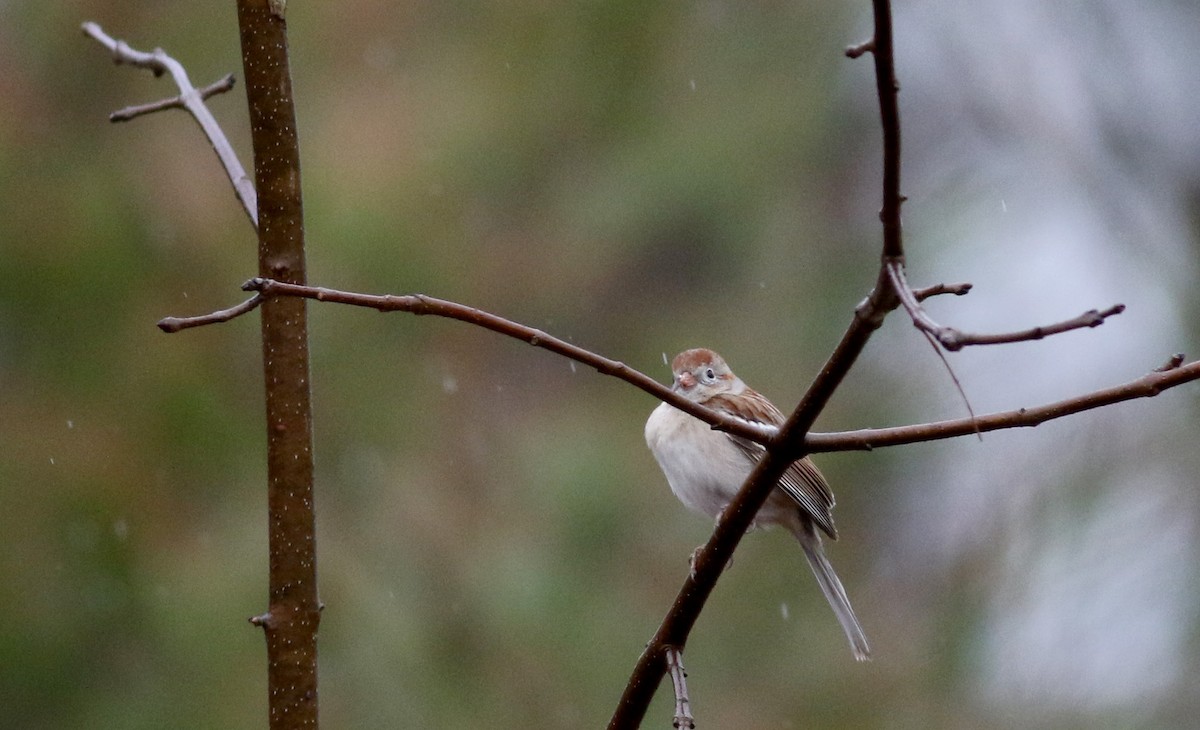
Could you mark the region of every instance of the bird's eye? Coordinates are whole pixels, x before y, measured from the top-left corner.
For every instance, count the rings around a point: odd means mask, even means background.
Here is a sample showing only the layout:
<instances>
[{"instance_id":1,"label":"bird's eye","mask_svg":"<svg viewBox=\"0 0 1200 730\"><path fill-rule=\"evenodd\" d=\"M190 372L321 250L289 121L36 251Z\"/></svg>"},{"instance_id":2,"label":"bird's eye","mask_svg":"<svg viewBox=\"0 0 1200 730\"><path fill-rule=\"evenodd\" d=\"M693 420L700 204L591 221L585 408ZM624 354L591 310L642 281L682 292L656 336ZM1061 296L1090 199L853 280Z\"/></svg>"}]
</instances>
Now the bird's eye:
<instances>
[{"instance_id":1,"label":"bird's eye","mask_svg":"<svg viewBox=\"0 0 1200 730\"><path fill-rule=\"evenodd\" d=\"M711 368L707 368L704 375L707 380L714 380L716 376L714 370Z\"/></svg>"}]
</instances>

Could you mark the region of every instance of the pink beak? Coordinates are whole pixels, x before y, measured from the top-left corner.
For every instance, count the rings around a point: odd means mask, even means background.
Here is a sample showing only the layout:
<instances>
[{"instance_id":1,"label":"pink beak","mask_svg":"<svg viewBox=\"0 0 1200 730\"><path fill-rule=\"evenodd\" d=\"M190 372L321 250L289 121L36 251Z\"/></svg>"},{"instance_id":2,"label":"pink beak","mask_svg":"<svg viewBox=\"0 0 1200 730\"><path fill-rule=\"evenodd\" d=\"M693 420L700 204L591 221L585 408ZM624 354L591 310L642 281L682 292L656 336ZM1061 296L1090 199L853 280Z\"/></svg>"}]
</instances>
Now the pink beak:
<instances>
[{"instance_id":1,"label":"pink beak","mask_svg":"<svg viewBox=\"0 0 1200 730\"><path fill-rule=\"evenodd\" d=\"M692 388L697 383L692 373L685 371L678 376L678 383L681 388L686 389Z\"/></svg>"}]
</instances>

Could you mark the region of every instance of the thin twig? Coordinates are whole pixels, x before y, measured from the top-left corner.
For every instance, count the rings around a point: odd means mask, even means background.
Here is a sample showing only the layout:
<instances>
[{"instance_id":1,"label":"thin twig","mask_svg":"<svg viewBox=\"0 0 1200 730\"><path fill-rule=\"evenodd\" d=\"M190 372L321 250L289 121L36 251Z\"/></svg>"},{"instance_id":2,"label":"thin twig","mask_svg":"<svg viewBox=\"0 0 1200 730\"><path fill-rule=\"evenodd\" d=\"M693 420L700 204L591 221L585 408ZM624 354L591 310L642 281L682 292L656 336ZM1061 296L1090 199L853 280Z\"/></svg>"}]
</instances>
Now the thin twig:
<instances>
[{"instance_id":1,"label":"thin twig","mask_svg":"<svg viewBox=\"0 0 1200 730\"><path fill-rule=\"evenodd\" d=\"M257 228L257 197L253 184L238 159L222 129L204 103L209 96L232 88L232 74L202 90L197 90L191 83L183 66L160 48L147 52L135 50L124 41L114 39L105 33L97 23L89 21L82 24L83 33L109 49L116 64L126 64L149 70L157 77L169 72L180 91L178 96L151 103L124 108L110 116L111 121L125 121L151 112L174 108L185 108L199 125L219 158L243 208L253 225Z\"/></svg>"},{"instance_id":2,"label":"thin twig","mask_svg":"<svg viewBox=\"0 0 1200 730\"><path fill-rule=\"evenodd\" d=\"M921 330L921 333L939 359L950 378L966 409L970 419L975 419L976 415L973 407L966 393L965 389L942 349L938 347L936 340L927 332ZM977 430L976 434L980 441L982 441L982 433Z\"/></svg>"},{"instance_id":3,"label":"thin twig","mask_svg":"<svg viewBox=\"0 0 1200 730\"><path fill-rule=\"evenodd\" d=\"M882 206L879 214L883 229L882 256L886 259L903 259L904 254L900 208L905 199L901 192L901 129L898 98L899 86L895 70L891 6L889 0L873 0L874 33L867 46L873 56L883 142Z\"/></svg>"},{"instance_id":4,"label":"thin twig","mask_svg":"<svg viewBox=\"0 0 1200 730\"><path fill-rule=\"evenodd\" d=\"M676 647L668 647L665 652L667 671L671 679L675 698L675 712L673 720L673 727L677 730L694 730L695 722L691 711L686 682L686 673L682 661L682 651Z\"/></svg>"},{"instance_id":5,"label":"thin twig","mask_svg":"<svg viewBox=\"0 0 1200 730\"><path fill-rule=\"evenodd\" d=\"M869 52L874 52L874 39L872 38L863 42L847 47L844 52L847 57L851 59L856 59Z\"/></svg>"},{"instance_id":6,"label":"thin twig","mask_svg":"<svg viewBox=\"0 0 1200 730\"><path fill-rule=\"evenodd\" d=\"M120 122L129 121L139 116L173 108L186 108L184 100L179 96L153 102L126 107L110 114L109 119L113 122ZM234 88L235 84L234 74L230 73L221 79L201 89L197 90L202 100L206 100L214 95L226 92Z\"/></svg>"},{"instance_id":7,"label":"thin twig","mask_svg":"<svg viewBox=\"0 0 1200 730\"><path fill-rule=\"evenodd\" d=\"M264 297L289 296L370 308L385 312L400 311L420 315L433 315L466 322L559 354L593 368L601 373L619 378L659 399L667 402L719 429L765 444L771 441L777 431L773 427L755 424L728 416L684 398L652 378L621 362L607 358L542 331L469 306L420 294L404 295L373 295L292 284L260 277L246 281L243 290L259 292Z\"/></svg>"},{"instance_id":8,"label":"thin twig","mask_svg":"<svg viewBox=\"0 0 1200 730\"><path fill-rule=\"evenodd\" d=\"M1168 365L1175 363L1173 367L1158 368L1140 378L1123 384L1040 406L984 415L973 418L959 419L910 426L827 433L809 433L805 440L805 451L809 453L839 452L849 450L862 450L947 439L975 433L1006 429L1035 427L1048 421L1135 399L1153 397L1168 389L1200 379L1200 360L1182 366L1182 356L1172 358Z\"/></svg>"},{"instance_id":9,"label":"thin twig","mask_svg":"<svg viewBox=\"0 0 1200 730\"><path fill-rule=\"evenodd\" d=\"M971 418L975 417L974 410L966 394L965 389L947 358L937 342L930 333L923 331L921 333L933 349L949 375ZM947 294L962 296L968 293L972 288L972 283L959 283L957 284L939 284L912 291L913 297L919 302L931 297ZM982 441L982 434L976 434Z\"/></svg>"},{"instance_id":10,"label":"thin twig","mask_svg":"<svg viewBox=\"0 0 1200 730\"><path fill-rule=\"evenodd\" d=\"M1180 367L1183 363L1185 359L1185 355L1182 353L1176 353L1169 358L1164 364L1156 368L1155 367L1155 372L1167 372Z\"/></svg>"},{"instance_id":11,"label":"thin twig","mask_svg":"<svg viewBox=\"0 0 1200 730\"><path fill-rule=\"evenodd\" d=\"M271 626L273 622L273 615L269 612L249 617L248 622L257 627L267 627Z\"/></svg>"},{"instance_id":12,"label":"thin twig","mask_svg":"<svg viewBox=\"0 0 1200 730\"><path fill-rule=\"evenodd\" d=\"M953 284L939 284L927 287L921 289L913 290L913 294L917 301L920 302L932 297L941 295L950 294L957 296L963 296L970 292L973 287L971 283L963 283Z\"/></svg>"},{"instance_id":13,"label":"thin twig","mask_svg":"<svg viewBox=\"0 0 1200 730\"><path fill-rule=\"evenodd\" d=\"M1122 313L1126 307L1122 304L1116 304L1104 310L1090 310L1076 317L1052 324L1009 333L981 334L969 333L950 327L941 325L931 318L920 304L921 297L911 289L906 279L903 262L899 260L888 260L885 265L891 284L916 327L936 339L946 350L957 351L966 346L978 345L1001 344L1038 340L1048 336L1083 328L1093 328L1099 326L1109 317Z\"/></svg>"},{"instance_id":14,"label":"thin twig","mask_svg":"<svg viewBox=\"0 0 1200 730\"><path fill-rule=\"evenodd\" d=\"M256 294L247 300L233 307L203 315L191 317L165 317L156 324L163 332L172 333L185 329L213 324L226 322L249 312L256 308L265 300L261 294Z\"/></svg>"}]
</instances>

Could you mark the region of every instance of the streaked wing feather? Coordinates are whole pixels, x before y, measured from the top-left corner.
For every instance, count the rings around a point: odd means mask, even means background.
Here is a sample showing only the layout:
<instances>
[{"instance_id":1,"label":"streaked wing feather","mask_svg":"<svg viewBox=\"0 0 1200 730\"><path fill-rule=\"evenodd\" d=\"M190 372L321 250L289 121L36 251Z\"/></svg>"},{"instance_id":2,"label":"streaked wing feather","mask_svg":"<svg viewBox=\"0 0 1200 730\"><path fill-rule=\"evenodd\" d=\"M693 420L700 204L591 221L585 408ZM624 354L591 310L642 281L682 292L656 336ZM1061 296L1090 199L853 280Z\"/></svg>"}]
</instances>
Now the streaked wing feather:
<instances>
[{"instance_id":1,"label":"streaked wing feather","mask_svg":"<svg viewBox=\"0 0 1200 730\"><path fill-rule=\"evenodd\" d=\"M811 460L806 458L799 461L793 462L780 480L779 487L808 512L817 526L833 540L837 539L837 531L832 518L832 509L835 504L835 500L828 484L823 475Z\"/></svg>"},{"instance_id":2,"label":"streaked wing feather","mask_svg":"<svg viewBox=\"0 0 1200 730\"><path fill-rule=\"evenodd\" d=\"M837 532L832 520L832 510L835 500L826 480L816 466L806 458L791 464L778 483L779 488L801 507L814 523L832 539L837 540ZM782 413L771 403L755 391L748 388L742 393L743 398L734 398L725 394L714 396L704 404L748 421L778 426L785 422ZM764 446L745 438L726 434L752 462L757 463L765 452Z\"/></svg>"}]
</instances>

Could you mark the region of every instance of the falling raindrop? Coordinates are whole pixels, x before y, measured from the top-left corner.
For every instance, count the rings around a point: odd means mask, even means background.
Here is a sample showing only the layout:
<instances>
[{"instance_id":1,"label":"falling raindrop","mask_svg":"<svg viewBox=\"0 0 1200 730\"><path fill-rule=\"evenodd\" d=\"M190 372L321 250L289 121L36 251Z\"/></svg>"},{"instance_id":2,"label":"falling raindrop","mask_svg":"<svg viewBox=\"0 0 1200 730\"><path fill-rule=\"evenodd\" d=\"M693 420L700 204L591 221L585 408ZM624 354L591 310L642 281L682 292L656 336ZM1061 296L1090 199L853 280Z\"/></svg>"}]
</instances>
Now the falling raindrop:
<instances>
[{"instance_id":1,"label":"falling raindrop","mask_svg":"<svg viewBox=\"0 0 1200 730\"><path fill-rule=\"evenodd\" d=\"M442 386L445 393L451 395L457 392L458 386L457 381L455 377L447 374L443 377Z\"/></svg>"},{"instance_id":2,"label":"falling raindrop","mask_svg":"<svg viewBox=\"0 0 1200 730\"><path fill-rule=\"evenodd\" d=\"M788 604L785 602L780 605L782 619L786 622L789 618L790 613Z\"/></svg>"}]
</instances>

